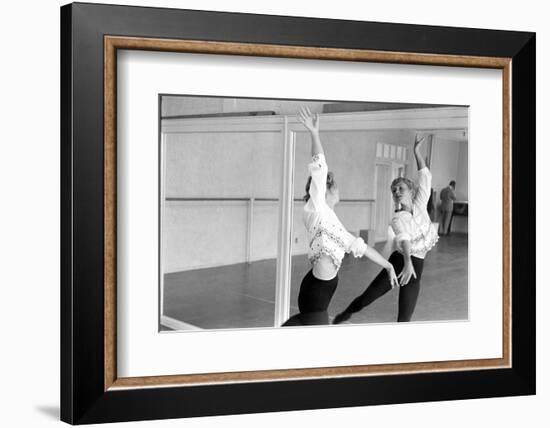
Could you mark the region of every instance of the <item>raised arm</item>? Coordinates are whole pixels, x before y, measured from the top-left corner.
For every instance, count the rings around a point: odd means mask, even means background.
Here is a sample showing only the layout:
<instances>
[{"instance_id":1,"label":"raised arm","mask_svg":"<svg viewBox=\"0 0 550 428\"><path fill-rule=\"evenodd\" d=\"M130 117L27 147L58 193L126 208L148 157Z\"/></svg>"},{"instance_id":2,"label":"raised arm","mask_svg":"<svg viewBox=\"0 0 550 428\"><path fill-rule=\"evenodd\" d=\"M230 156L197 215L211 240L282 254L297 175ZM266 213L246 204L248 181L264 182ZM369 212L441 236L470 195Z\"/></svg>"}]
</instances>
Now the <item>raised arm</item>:
<instances>
[{"instance_id":1,"label":"raised arm","mask_svg":"<svg viewBox=\"0 0 550 428\"><path fill-rule=\"evenodd\" d=\"M322 209L326 204L326 184L328 172L328 167L324 157L324 153L319 136L319 117L317 116L314 118L309 109L301 108L298 114L299 121L310 131L312 138L312 144L311 148L312 154L312 160L308 167L309 172L311 179L309 190L310 202L318 209Z\"/></svg>"},{"instance_id":2,"label":"raised arm","mask_svg":"<svg viewBox=\"0 0 550 428\"><path fill-rule=\"evenodd\" d=\"M431 173L427 167L426 162L421 152L421 147L425 140L425 136L420 137L417 133L415 136L414 151L418 169L418 187L415 199L420 205L426 206L429 200L431 192L431 186L432 178Z\"/></svg>"},{"instance_id":3,"label":"raised arm","mask_svg":"<svg viewBox=\"0 0 550 428\"><path fill-rule=\"evenodd\" d=\"M316 113L315 117L307 107L305 108L301 108L298 113L298 118L303 125L309 130L312 138L311 152L312 156L320 154L324 155L324 151L320 140L319 133L319 115Z\"/></svg>"},{"instance_id":4,"label":"raised arm","mask_svg":"<svg viewBox=\"0 0 550 428\"><path fill-rule=\"evenodd\" d=\"M414 152L417 164L418 171L419 170L420 170L426 167L427 167L426 162L420 151L420 148L425 140L425 136L420 137L417 133L415 136L414 147Z\"/></svg>"}]
</instances>

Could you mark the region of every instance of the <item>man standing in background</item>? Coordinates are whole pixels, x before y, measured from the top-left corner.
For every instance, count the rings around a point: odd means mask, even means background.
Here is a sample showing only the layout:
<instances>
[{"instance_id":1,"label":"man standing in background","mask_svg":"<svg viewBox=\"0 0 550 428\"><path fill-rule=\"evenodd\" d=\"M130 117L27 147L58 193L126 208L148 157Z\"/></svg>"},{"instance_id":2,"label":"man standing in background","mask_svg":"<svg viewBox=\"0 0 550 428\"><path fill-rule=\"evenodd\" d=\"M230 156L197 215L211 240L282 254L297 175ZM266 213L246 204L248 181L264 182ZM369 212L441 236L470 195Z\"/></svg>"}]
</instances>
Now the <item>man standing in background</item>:
<instances>
[{"instance_id":1,"label":"man standing in background","mask_svg":"<svg viewBox=\"0 0 550 428\"><path fill-rule=\"evenodd\" d=\"M456 183L453 179L447 187L441 190L440 195L441 204L440 205L440 214L439 235L448 235L450 231L449 229L450 223L452 216L455 199L456 201L455 190Z\"/></svg>"}]
</instances>

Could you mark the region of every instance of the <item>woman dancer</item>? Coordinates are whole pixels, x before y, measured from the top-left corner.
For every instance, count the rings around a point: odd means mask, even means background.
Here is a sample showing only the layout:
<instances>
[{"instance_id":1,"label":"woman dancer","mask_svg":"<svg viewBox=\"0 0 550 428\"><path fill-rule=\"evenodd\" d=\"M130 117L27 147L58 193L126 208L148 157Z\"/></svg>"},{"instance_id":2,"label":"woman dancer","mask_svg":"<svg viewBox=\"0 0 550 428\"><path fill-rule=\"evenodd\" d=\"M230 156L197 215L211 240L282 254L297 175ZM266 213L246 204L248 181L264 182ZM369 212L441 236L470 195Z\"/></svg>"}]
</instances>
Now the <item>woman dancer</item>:
<instances>
[{"instance_id":1,"label":"woman dancer","mask_svg":"<svg viewBox=\"0 0 550 428\"><path fill-rule=\"evenodd\" d=\"M419 292L424 260L427 253L436 243L438 239L437 230L431 221L427 211L427 204L430 196L431 186L431 174L420 152L420 148L425 138L416 135L414 145L414 152L417 164L419 178L417 188L411 180L400 177L392 181L391 190L396 209L391 221L391 227L396 236L394 242L398 248L390 256L389 261L400 274L398 276L400 286L397 322L403 322L410 321L415 308ZM379 274L361 295L354 300L345 311L336 316L333 323L338 324L349 319L352 314L361 310L383 295L393 287L383 274Z\"/></svg>"},{"instance_id":2,"label":"woman dancer","mask_svg":"<svg viewBox=\"0 0 550 428\"><path fill-rule=\"evenodd\" d=\"M345 253L351 253L356 257L365 256L386 269L389 283L397 285L397 279L393 266L374 249L367 246L362 238L354 236L347 231L337 217L333 209L339 201L339 192L332 173L328 169L319 135L319 115L314 117L308 109L301 109L298 116L299 120L310 132L312 140L311 152L313 161L308 165L310 176L306 184L306 193L303 220L308 233L308 240L310 244L308 250L308 257L313 267L302 280L298 300L299 314L295 315L285 322L282 326L329 324L327 308L334 293L338 282L338 271Z\"/></svg>"}]
</instances>

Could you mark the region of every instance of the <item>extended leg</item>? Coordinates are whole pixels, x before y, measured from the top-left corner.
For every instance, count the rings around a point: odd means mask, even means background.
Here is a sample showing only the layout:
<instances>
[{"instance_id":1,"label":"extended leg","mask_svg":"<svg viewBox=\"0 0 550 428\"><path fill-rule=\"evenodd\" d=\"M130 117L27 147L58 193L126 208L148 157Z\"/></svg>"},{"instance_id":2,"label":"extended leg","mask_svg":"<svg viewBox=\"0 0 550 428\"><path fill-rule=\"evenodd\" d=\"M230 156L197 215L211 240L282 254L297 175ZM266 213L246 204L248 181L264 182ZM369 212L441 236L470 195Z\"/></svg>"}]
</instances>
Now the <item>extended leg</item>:
<instances>
[{"instance_id":1,"label":"extended leg","mask_svg":"<svg viewBox=\"0 0 550 428\"><path fill-rule=\"evenodd\" d=\"M347 307L345 311L336 316L332 323L338 324L349 319L352 314L361 310L391 290L391 285L386 271L382 270L376 277L362 294L353 300L351 304ZM399 252L394 252L390 257L389 261L393 265L396 272L400 272L403 267L403 257Z\"/></svg>"},{"instance_id":2,"label":"extended leg","mask_svg":"<svg viewBox=\"0 0 550 428\"><path fill-rule=\"evenodd\" d=\"M327 309L331 299L336 289L338 282L338 277L328 280L320 280L314 277L313 272L309 271L302 281L298 298L299 313L294 315L287 320L282 326L319 325L324 325L329 324L329 319Z\"/></svg>"},{"instance_id":3,"label":"extended leg","mask_svg":"<svg viewBox=\"0 0 550 428\"><path fill-rule=\"evenodd\" d=\"M416 306L417 300L419 294L423 265L423 260L415 257L411 257L417 278L414 278L407 284L401 287L399 293L399 301L398 322L406 322L410 321Z\"/></svg>"},{"instance_id":4,"label":"extended leg","mask_svg":"<svg viewBox=\"0 0 550 428\"><path fill-rule=\"evenodd\" d=\"M322 325L326 325L329 324L329 319L327 311L320 311L318 312L298 313L290 318L282 325L283 327L292 326Z\"/></svg>"},{"instance_id":5,"label":"extended leg","mask_svg":"<svg viewBox=\"0 0 550 428\"><path fill-rule=\"evenodd\" d=\"M411 318L415 308L420 288L420 280L414 279L404 286L400 287L399 296L399 301L398 322L408 322Z\"/></svg>"}]
</instances>

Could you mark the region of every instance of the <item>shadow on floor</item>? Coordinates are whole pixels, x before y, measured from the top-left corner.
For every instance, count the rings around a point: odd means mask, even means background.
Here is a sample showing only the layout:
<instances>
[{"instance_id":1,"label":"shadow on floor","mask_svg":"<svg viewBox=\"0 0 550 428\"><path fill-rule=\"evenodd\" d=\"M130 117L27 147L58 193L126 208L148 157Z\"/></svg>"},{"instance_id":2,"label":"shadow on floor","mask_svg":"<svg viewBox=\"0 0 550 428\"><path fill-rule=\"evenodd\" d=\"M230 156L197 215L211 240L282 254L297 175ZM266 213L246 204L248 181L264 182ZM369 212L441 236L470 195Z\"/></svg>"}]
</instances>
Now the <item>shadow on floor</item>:
<instances>
[{"instance_id":1,"label":"shadow on floor","mask_svg":"<svg viewBox=\"0 0 550 428\"><path fill-rule=\"evenodd\" d=\"M60 420L60 410L59 406L51 405L40 405L35 407L39 412L52 419L59 420Z\"/></svg>"}]
</instances>

